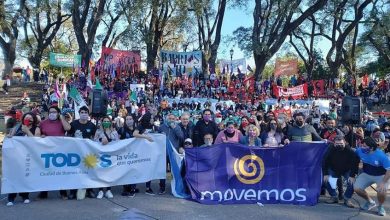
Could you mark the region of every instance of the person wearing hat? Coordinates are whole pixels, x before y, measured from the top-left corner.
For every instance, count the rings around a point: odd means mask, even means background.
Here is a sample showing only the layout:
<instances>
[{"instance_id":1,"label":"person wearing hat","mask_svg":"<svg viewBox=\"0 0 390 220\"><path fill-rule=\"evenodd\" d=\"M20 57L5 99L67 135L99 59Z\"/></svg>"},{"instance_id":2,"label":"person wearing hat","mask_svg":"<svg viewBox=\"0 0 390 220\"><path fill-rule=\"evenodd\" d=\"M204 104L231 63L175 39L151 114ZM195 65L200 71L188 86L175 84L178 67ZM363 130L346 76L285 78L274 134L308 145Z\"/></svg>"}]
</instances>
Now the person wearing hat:
<instances>
[{"instance_id":1,"label":"person wearing hat","mask_svg":"<svg viewBox=\"0 0 390 220\"><path fill-rule=\"evenodd\" d=\"M284 143L287 144L291 141L321 141L322 139L318 134L314 128L314 127L310 125L305 123L305 116L302 112L298 112L294 114L294 121L293 125L289 125L287 129L287 139L285 139Z\"/></svg>"},{"instance_id":2,"label":"person wearing hat","mask_svg":"<svg viewBox=\"0 0 390 220\"><path fill-rule=\"evenodd\" d=\"M375 183L376 183L377 198L379 203L378 208L378 215L385 216L386 212L383 206L386 198L386 192L389 186L390 172L390 159L382 150L378 149L378 146L374 139L370 137L366 137L368 138L363 139L361 146L357 148L356 153L359 157L363 164L363 172L358 176L354 185L354 191L367 202L363 205L362 209L367 211L370 210L376 206L375 200L371 199L365 190L365 189Z\"/></svg>"},{"instance_id":3,"label":"person wearing hat","mask_svg":"<svg viewBox=\"0 0 390 220\"><path fill-rule=\"evenodd\" d=\"M331 204L334 203L338 203L340 196L342 199L342 195L337 196L336 189L337 186L340 187L336 182L331 183L330 179L341 179L343 178L347 180L347 188L344 194L344 204L348 207L352 208L356 207L350 201L354 191L353 187L353 183L358 172L359 159L353 150L347 144L344 138L344 134L335 136L333 141L324 157L323 163L324 183L326 184L326 188L331 197L327 202Z\"/></svg>"}]
</instances>

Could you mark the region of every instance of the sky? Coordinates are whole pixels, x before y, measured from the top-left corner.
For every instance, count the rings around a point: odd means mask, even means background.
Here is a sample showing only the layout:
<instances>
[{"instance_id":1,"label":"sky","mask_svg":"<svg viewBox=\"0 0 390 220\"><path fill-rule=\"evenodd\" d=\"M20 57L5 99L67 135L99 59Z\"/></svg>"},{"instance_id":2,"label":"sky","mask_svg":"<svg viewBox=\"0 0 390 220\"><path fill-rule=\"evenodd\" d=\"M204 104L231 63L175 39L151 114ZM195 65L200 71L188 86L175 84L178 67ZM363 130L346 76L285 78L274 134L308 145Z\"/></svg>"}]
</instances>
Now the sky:
<instances>
[{"instance_id":1,"label":"sky","mask_svg":"<svg viewBox=\"0 0 390 220\"><path fill-rule=\"evenodd\" d=\"M248 6L248 9L242 9L232 8L228 6L227 7L222 28L222 41L219 48L218 59L223 59L230 60L230 49L234 49L233 59L237 59L244 58L244 53L240 50L235 42L226 42L226 37L231 36L234 30L241 26L246 27L251 27L253 24L253 18L252 14L253 12L254 4L255 3L251 2L252 5ZM326 55L326 53L330 47L330 42L326 40L318 41L317 47L322 51L324 58ZM28 60L19 58L16 63L23 66L29 65ZM253 57L245 57L247 61L247 65L253 67L255 66ZM296 53L291 47L290 52ZM24 36L20 35L21 39ZM2 56L0 53L0 59ZM288 42L289 38L286 39ZM276 57L275 55L272 60Z\"/></svg>"}]
</instances>

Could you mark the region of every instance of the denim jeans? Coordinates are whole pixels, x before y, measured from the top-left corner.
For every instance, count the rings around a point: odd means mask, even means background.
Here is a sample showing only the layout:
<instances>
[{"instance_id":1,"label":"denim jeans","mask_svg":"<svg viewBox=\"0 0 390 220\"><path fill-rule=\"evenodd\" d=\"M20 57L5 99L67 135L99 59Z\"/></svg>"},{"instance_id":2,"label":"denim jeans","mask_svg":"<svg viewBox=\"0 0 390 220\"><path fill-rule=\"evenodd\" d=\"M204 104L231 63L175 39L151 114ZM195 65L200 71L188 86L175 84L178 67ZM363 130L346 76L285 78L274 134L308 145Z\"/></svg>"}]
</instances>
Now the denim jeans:
<instances>
[{"instance_id":1,"label":"denim jeans","mask_svg":"<svg viewBox=\"0 0 390 220\"><path fill-rule=\"evenodd\" d=\"M344 194L344 198L346 199L350 199L352 196L354 191L353 184L352 184L347 181L347 188ZM336 189L332 189L331 184L330 186L329 181L327 184L326 182L326 187L329 194L333 197L337 197ZM343 176L345 180L348 180L350 173L350 171L347 172L343 174L342 173L342 178ZM329 176L336 177L336 176L335 172L330 169L328 170Z\"/></svg>"}]
</instances>

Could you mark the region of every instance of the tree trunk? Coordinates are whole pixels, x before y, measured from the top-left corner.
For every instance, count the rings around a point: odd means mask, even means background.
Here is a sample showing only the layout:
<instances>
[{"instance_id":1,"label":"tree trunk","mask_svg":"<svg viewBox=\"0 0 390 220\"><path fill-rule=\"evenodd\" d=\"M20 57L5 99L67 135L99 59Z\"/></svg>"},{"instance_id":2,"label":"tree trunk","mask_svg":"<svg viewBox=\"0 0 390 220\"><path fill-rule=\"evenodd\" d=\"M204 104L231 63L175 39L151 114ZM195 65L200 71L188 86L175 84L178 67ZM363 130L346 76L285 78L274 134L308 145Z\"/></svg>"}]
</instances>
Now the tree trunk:
<instances>
[{"instance_id":1,"label":"tree trunk","mask_svg":"<svg viewBox=\"0 0 390 220\"><path fill-rule=\"evenodd\" d=\"M15 52L16 46L16 39L9 42L5 48L3 44L2 47L2 48L4 59L4 72L0 73L1 75L2 73L1 78L3 78L3 76L8 74L8 75L12 76L14 63L16 59L16 50Z\"/></svg>"},{"instance_id":2,"label":"tree trunk","mask_svg":"<svg viewBox=\"0 0 390 220\"><path fill-rule=\"evenodd\" d=\"M255 80L258 81L261 79L261 75L264 69L269 58L267 56L260 54L256 54L254 51L254 58L256 67L255 72Z\"/></svg>"}]
</instances>

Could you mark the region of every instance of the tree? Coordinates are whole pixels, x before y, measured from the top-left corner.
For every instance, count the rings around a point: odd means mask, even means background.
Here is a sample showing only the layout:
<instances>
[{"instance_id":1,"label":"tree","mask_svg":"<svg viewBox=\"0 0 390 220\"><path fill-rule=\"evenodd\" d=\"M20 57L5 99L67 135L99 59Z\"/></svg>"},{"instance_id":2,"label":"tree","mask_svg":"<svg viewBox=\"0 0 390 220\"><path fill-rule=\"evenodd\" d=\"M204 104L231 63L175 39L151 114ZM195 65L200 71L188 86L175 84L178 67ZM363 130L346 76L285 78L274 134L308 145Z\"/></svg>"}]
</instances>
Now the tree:
<instances>
[{"instance_id":1,"label":"tree","mask_svg":"<svg viewBox=\"0 0 390 220\"><path fill-rule=\"evenodd\" d=\"M328 0L319 0L311 2L302 3L302 0L295 0L291 1L287 0L256 0L253 14L254 24L253 28L247 28L241 27L235 31L235 36L243 36L247 41L250 35L250 42L239 42L243 40L237 38L239 47L243 50L247 50L250 48L253 54L256 65L255 76L258 80L266 64L282 45L287 37L294 30L306 19L317 11L323 8L326 4Z\"/></svg>"},{"instance_id":2,"label":"tree","mask_svg":"<svg viewBox=\"0 0 390 220\"><path fill-rule=\"evenodd\" d=\"M390 67L390 31L389 33L390 27L390 9L388 6L389 2L386 3L384 0L378 0L373 2L373 7L370 14L369 18L370 22L365 22L365 27L366 31L362 35L360 43L361 46L365 47L368 51L376 53L379 57L384 63L386 65Z\"/></svg>"},{"instance_id":3,"label":"tree","mask_svg":"<svg viewBox=\"0 0 390 220\"><path fill-rule=\"evenodd\" d=\"M316 35L316 27L317 27L314 14L311 14L305 22L307 25L303 25L290 33L290 43L293 47L301 59L303 60L308 78L311 80L314 67L315 67L316 61L314 44ZM310 27L308 31L304 30L305 26ZM308 43L306 42L308 38ZM299 42L295 42L295 40L298 41Z\"/></svg>"},{"instance_id":4,"label":"tree","mask_svg":"<svg viewBox=\"0 0 390 220\"><path fill-rule=\"evenodd\" d=\"M85 65L88 63L91 56L97 30L102 18L105 6L107 0L97 0L93 2L90 0L82 0L84 1L77 0L73 0L72 9L72 21L76 37L79 47L78 53L82 55L82 61Z\"/></svg>"},{"instance_id":5,"label":"tree","mask_svg":"<svg viewBox=\"0 0 390 220\"><path fill-rule=\"evenodd\" d=\"M326 56L326 60L333 77L337 77L339 68L343 63L345 67L351 67L345 62L349 59L354 59L350 62L354 63L356 42L358 31L357 27L363 16L364 9L373 1L371 0L365 0L361 2L358 0L331 0L327 13L329 14L324 19L324 21L321 25L321 35L331 42L331 46ZM345 48L345 43L347 38L353 31L355 32L351 46L351 55L348 54ZM352 68L347 68L347 72L353 73ZM326 27L331 27L329 35Z\"/></svg>"},{"instance_id":6,"label":"tree","mask_svg":"<svg viewBox=\"0 0 390 220\"><path fill-rule=\"evenodd\" d=\"M16 50L17 40L19 35L18 22L20 18L25 5L25 0L20 0L17 9L16 8L17 3L12 1L6 5L5 0L0 0L0 46L2 49L5 64L4 73L0 74L12 74L12 70L14 63L16 59Z\"/></svg>"},{"instance_id":7,"label":"tree","mask_svg":"<svg viewBox=\"0 0 390 220\"><path fill-rule=\"evenodd\" d=\"M218 7L216 11L213 7L215 2L211 0L201 0L199 1L194 1L192 7L195 12L195 16L197 21L198 33L199 47L203 52L203 57L202 66L203 72L207 72L209 70L208 65L215 67L216 62L217 58L218 49L221 42L221 32L227 1L225 0L218 0Z\"/></svg>"},{"instance_id":8,"label":"tree","mask_svg":"<svg viewBox=\"0 0 390 220\"><path fill-rule=\"evenodd\" d=\"M102 17L102 22L105 26L103 34L97 36L98 40L101 37L102 41L101 45L107 47L115 47L116 44L126 30L126 28L119 31L120 22L127 22L121 20L125 14L126 8L132 7L131 0L108 0L105 7L104 14L103 19Z\"/></svg>"},{"instance_id":9,"label":"tree","mask_svg":"<svg viewBox=\"0 0 390 220\"><path fill-rule=\"evenodd\" d=\"M156 59L164 40L164 35L167 36L166 29L173 20L182 22L176 24L180 26L183 21L184 23L187 13L187 1L181 0L151 0L149 1L137 0L133 9L130 9L132 14L132 20L134 23L134 25L140 35L143 42L146 46L146 52L147 56L146 60L147 70L148 72L152 70L156 65Z\"/></svg>"},{"instance_id":10,"label":"tree","mask_svg":"<svg viewBox=\"0 0 390 220\"><path fill-rule=\"evenodd\" d=\"M64 22L68 20L71 16L70 14L63 14L62 4L62 0L36 0L27 2L24 8L26 13L25 13L23 21L23 27L25 38L24 42L28 49L28 59L33 68L39 68L43 57L44 50L49 47L52 41L55 37L61 26ZM32 34L28 34L30 30Z\"/></svg>"}]
</instances>

